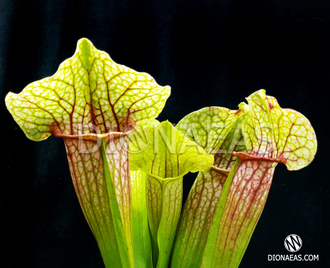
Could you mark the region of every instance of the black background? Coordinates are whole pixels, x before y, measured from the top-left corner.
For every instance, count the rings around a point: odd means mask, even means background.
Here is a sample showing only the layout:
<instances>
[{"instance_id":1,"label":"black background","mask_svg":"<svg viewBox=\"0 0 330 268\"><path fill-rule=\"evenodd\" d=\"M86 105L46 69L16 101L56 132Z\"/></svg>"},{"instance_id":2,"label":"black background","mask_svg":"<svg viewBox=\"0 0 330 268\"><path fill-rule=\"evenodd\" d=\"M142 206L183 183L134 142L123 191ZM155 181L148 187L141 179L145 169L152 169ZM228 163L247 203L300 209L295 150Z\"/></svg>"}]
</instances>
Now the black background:
<instances>
[{"instance_id":1,"label":"black background","mask_svg":"<svg viewBox=\"0 0 330 268\"><path fill-rule=\"evenodd\" d=\"M0 173L0 236L1 250L0 267L44 267L55 268L104 267L96 243L85 221L74 192L62 140L51 137L45 141L36 143L27 139L7 111L3 101L8 91L18 93L29 83L55 73L59 64L74 53L77 40L82 37L88 37L98 49L107 51L114 60L137 70L150 73L160 85L171 85L172 93L159 119L168 119L175 124L188 113L206 106L222 106L235 109L244 98L260 88L265 88L268 94L276 97L282 107L290 107L303 113L313 123L319 142L318 154L310 166L300 171L290 172L282 165L277 167L267 203L240 267L330 267L329 224L329 124L330 48L330 2L313 0L253 1L221 0L211 1L167 1L163 0L145 1L72 1L56 0L24 1L0 1L0 136L1 148ZM267 262L267 254L288 254L283 245L284 238L291 233L297 233L304 241L300 254L319 254L321 261L312 263ZM186 187L195 179L193 175L186 178Z\"/></svg>"}]
</instances>

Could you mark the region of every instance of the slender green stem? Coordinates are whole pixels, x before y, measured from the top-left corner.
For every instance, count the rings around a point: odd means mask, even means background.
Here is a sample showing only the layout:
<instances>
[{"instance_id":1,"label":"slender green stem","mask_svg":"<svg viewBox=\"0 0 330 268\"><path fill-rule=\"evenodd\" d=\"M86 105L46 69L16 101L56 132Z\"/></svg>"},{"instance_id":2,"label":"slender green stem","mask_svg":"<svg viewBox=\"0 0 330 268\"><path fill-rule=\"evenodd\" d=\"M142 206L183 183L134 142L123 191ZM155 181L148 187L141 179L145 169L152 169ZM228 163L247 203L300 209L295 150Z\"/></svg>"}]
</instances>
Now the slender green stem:
<instances>
[{"instance_id":1,"label":"slender green stem","mask_svg":"<svg viewBox=\"0 0 330 268\"><path fill-rule=\"evenodd\" d=\"M146 173L141 170L136 171L131 171L131 184L132 206L132 233L134 254L135 266L139 268L148 268L152 267L152 254L150 236L149 230L147 213L146 194Z\"/></svg>"}]
</instances>

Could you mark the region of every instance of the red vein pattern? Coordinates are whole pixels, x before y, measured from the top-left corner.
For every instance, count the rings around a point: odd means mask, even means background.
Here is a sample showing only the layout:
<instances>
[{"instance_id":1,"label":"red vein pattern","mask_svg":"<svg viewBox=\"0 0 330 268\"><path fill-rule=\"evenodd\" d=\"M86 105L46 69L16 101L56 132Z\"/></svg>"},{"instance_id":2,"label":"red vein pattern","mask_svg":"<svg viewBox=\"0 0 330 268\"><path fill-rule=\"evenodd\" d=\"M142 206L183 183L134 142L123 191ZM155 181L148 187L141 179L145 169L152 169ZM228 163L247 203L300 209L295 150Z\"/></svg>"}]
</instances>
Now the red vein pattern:
<instances>
[{"instance_id":1,"label":"red vein pattern","mask_svg":"<svg viewBox=\"0 0 330 268\"><path fill-rule=\"evenodd\" d=\"M10 92L6 97L6 106L27 137L35 141L45 140L50 134L61 135L72 135L94 133L107 133L113 131L122 131L128 124L140 122L142 124L157 116L163 108L170 93L170 86L163 87L158 85L148 73L141 73L114 62L107 53L96 49L90 41L84 38L79 40L75 54L60 65L58 71L52 76L32 83L25 87L21 93L15 94Z\"/></svg>"},{"instance_id":2,"label":"red vein pattern","mask_svg":"<svg viewBox=\"0 0 330 268\"><path fill-rule=\"evenodd\" d=\"M220 221L216 243L215 253L212 257L212 263L211 267L237 267L245 251L244 245L248 243L263 210L270 188L275 168L278 163L264 160L250 158L241 160L233 178L226 201L223 212L223 216Z\"/></svg>"},{"instance_id":3,"label":"red vein pattern","mask_svg":"<svg viewBox=\"0 0 330 268\"><path fill-rule=\"evenodd\" d=\"M73 183L78 199L87 221L96 239L103 257L106 266L118 261L118 256L108 254L111 252L118 252L117 240L115 234L111 210L109 203L109 198L106 179L105 178L102 155L97 142L93 140L73 139L66 138L64 140L66 147L69 164ZM127 166L122 165L121 168L127 171ZM123 192L116 197L119 199ZM120 177L115 180L119 181Z\"/></svg>"},{"instance_id":4,"label":"red vein pattern","mask_svg":"<svg viewBox=\"0 0 330 268\"><path fill-rule=\"evenodd\" d=\"M213 165L220 169L212 169L207 172L200 172L197 177L190 191L183 209L177 234L172 260L172 267L199 267L201 262L211 222L224 184L231 168L236 160L236 156L231 153L233 151L245 151L245 146L241 131L241 121L244 117L244 111L232 111L228 109L219 107L208 107L189 114L178 123L177 128L181 131L186 133L187 137L199 144L203 144L203 148L209 152L214 154L215 159ZM186 131L190 129L192 132Z\"/></svg>"},{"instance_id":5,"label":"red vein pattern","mask_svg":"<svg viewBox=\"0 0 330 268\"><path fill-rule=\"evenodd\" d=\"M172 262L172 267L194 267L194 264L201 264L204 249L211 222L218 202L223 185L228 175L215 170L210 171L205 173L201 172L199 173L186 201L181 217L179 228L177 234Z\"/></svg>"},{"instance_id":6,"label":"red vein pattern","mask_svg":"<svg viewBox=\"0 0 330 268\"><path fill-rule=\"evenodd\" d=\"M249 115L245 121L243 127L243 131L248 154L263 157L268 157L285 164L289 170L297 170L309 165L315 155L317 147L317 142L315 132L307 118L300 113L294 110L281 108L275 98L266 95L264 90L261 90L248 97L249 107L245 107L249 110Z\"/></svg>"},{"instance_id":7,"label":"red vein pattern","mask_svg":"<svg viewBox=\"0 0 330 268\"><path fill-rule=\"evenodd\" d=\"M233 154L239 157L224 186L224 190L221 197L210 228L210 232L205 249L202 263L202 267L238 267L265 205L270 188L275 168L278 163L284 163L289 170L298 170L308 165L313 159L316 153L317 143L315 133L309 121L299 112L289 109L282 109L278 104L276 99L266 95L264 90L260 90L247 97L248 104L241 104L240 108L245 110L248 114L242 123L242 132L247 152L237 152Z\"/></svg>"},{"instance_id":8,"label":"red vein pattern","mask_svg":"<svg viewBox=\"0 0 330 268\"><path fill-rule=\"evenodd\" d=\"M289 170L297 170L309 164L313 159L316 151L317 143L314 130L308 120L299 112L289 109L282 109L274 98L266 95L264 89L254 93L247 98L249 104L241 103L238 111L233 111L223 108L213 107L202 109L187 116L179 122L178 127L181 131L187 129L187 124L191 123L198 129L192 134L187 135L205 148L214 148L215 153L214 170L206 174L200 174L191 190L184 208L176 240L172 261L172 267L237 267L245 251L254 229L261 215L270 188L275 167L279 163L285 163ZM206 128L206 122L216 125ZM216 113L217 109L223 112ZM226 135L220 135L222 131ZM218 176L222 176L220 182ZM228 118L232 119L227 122Z\"/></svg>"},{"instance_id":9,"label":"red vein pattern","mask_svg":"<svg viewBox=\"0 0 330 268\"><path fill-rule=\"evenodd\" d=\"M160 87L148 73L141 73L114 62L107 53L96 49L90 41L84 38L79 40L75 54L60 65L58 71L52 76L32 83L25 87L21 93L15 94L10 92L6 97L6 104L9 111L29 139L39 141L46 139L51 134L64 138L73 183L81 206L87 221L99 245L106 267L121 265L121 260L117 253L122 249L117 243L114 224L118 219L112 219L114 212L110 210L109 199L109 190L106 185L110 183L114 185L116 198L127 244L127 250L132 251L131 222L131 204L128 147L128 138L122 133L129 124L144 124L158 116L170 94L170 86ZM107 139L106 150L106 162L99 146L102 139ZM109 168L112 181L107 181L105 172ZM105 168L104 161L110 166ZM134 252L129 252L131 258Z\"/></svg>"},{"instance_id":10,"label":"red vein pattern","mask_svg":"<svg viewBox=\"0 0 330 268\"><path fill-rule=\"evenodd\" d=\"M130 176L129 161L129 157L127 149L128 143L128 136L122 136L119 138L115 138L111 139L106 148L108 153L106 154L108 162L111 168L110 170L116 194L118 204L128 244L132 244L131 231L131 203Z\"/></svg>"}]
</instances>

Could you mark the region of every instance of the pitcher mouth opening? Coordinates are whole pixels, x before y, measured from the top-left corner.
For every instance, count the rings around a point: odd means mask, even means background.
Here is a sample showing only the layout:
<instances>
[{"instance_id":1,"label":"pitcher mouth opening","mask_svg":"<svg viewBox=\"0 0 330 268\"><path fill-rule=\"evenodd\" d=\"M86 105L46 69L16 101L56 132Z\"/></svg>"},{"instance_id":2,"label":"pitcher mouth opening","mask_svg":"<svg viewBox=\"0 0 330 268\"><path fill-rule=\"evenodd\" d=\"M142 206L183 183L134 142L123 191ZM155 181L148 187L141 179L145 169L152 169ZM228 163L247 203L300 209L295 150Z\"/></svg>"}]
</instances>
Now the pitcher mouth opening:
<instances>
[{"instance_id":1,"label":"pitcher mouth opening","mask_svg":"<svg viewBox=\"0 0 330 268\"><path fill-rule=\"evenodd\" d=\"M96 141L100 139L104 139L107 141L119 138L122 138L136 131L136 122L132 122L125 125L119 127L110 123L102 125L86 124L81 123L77 124L70 121L60 124L56 123L52 123L49 130L50 134L57 138L61 138L73 140L77 140ZM69 125L71 127L68 129L61 126Z\"/></svg>"},{"instance_id":2,"label":"pitcher mouth opening","mask_svg":"<svg viewBox=\"0 0 330 268\"><path fill-rule=\"evenodd\" d=\"M64 134L58 131L52 133L55 137L60 138L76 140L96 141L98 141L100 139L104 139L107 141L106 142L119 138L126 136L136 131L134 128L133 130L131 130L123 132L114 132L102 133L98 134L96 133L78 134Z\"/></svg>"},{"instance_id":3,"label":"pitcher mouth opening","mask_svg":"<svg viewBox=\"0 0 330 268\"><path fill-rule=\"evenodd\" d=\"M286 164L286 162L282 155L277 158L270 157L260 156L255 153L236 152L235 153L235 150L232 154L236 156L238 156L243 160L256 160L269 162L273 162Z\"/></svg>"}]
</instances>

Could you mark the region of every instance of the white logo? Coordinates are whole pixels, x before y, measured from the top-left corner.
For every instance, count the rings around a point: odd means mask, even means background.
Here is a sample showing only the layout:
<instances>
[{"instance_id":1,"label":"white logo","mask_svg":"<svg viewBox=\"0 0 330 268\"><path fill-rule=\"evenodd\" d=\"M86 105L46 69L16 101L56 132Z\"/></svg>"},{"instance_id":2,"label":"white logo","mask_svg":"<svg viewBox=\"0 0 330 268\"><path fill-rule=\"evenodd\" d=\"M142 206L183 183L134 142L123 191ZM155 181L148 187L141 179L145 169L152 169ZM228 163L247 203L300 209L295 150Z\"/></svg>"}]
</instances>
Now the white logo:
<instances>
[{"instance_id":1,"label":"white logo","mask_svg":"<svg viewBox=\"0 0 330 268\"><path fill-rule=\"evenodd\" d=\"M295 252L299 251L302 247L302 240L298 235L294 234L289 234L284 240L284 245L286 249L290 252Z\"/></svg>"}]
</instances>

